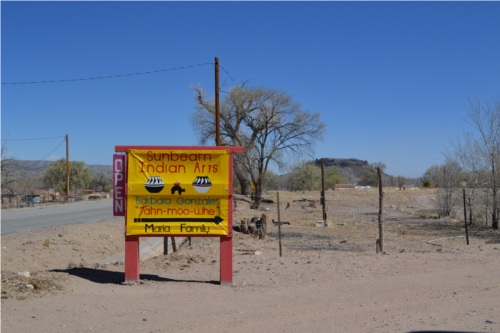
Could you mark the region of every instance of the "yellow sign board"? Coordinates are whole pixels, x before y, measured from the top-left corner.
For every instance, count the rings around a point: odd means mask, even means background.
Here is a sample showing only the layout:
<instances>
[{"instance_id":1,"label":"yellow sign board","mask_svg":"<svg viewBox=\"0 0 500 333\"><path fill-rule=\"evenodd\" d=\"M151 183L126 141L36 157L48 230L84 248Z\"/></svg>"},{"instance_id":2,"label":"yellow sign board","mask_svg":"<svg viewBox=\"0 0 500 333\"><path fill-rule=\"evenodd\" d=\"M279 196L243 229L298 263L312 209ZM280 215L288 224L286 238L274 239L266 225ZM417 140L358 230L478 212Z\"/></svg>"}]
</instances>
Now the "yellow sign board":
<instances>
[{"instance_id":1,"label":"yellow sign board","mask_svg":"<svg viewBox=\"0 0 500 333\"><path fill-rule=\"evenodd\" d=\"M210 235L228 235L228 230L230 186L230 152L225 150L128 150L127 167L127 214L126 235L184 235L188 236L195 235L205 236Z\"/></svg>"}]
</instances>

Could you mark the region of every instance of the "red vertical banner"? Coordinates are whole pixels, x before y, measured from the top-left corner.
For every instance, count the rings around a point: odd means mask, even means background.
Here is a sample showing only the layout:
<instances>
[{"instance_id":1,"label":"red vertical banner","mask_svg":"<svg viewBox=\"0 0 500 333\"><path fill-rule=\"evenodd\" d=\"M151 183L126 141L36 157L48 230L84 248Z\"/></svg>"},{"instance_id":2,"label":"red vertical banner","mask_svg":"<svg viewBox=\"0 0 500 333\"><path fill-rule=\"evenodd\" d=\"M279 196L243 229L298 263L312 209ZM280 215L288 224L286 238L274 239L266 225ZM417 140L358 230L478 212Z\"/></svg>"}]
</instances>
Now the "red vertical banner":
<instances>
[{"instance_id":1,"label":"red vertical banner","mask_svg":"<svg viewBox=\"0 0 500 333\"><path fill-rule=\"evenodd\" d=\"M113 157L113 216L125 216L125 202L126 204L125 195L125 185L126 181L125 166L125 155L121 154L114 154Z\"/></svg>"}]
</instances>

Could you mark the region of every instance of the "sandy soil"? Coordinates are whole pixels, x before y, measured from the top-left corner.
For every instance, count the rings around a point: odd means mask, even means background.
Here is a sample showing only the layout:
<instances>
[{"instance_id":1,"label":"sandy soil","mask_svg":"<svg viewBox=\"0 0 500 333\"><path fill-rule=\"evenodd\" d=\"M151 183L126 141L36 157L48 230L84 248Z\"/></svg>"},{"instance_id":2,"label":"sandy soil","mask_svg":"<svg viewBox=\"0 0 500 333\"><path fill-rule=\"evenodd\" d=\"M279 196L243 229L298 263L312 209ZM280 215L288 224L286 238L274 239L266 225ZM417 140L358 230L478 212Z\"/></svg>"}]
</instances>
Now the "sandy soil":
<instances>
[{"instance_id":1,"label":"sandy soil","mask_svg":"<svg viewBox=\"0 0 500 333\"><path fill-rule=\"evenodd\" d=\"M318 193L280 193L280 219L291 224L282 226L282 256L279 255L278 226L268 222L266 239L234 232L233 286L219 286L219 238L193 238L191 245L183 244L178 252L141 261L141 284L123 285L124 267L120 259L123 255L123 217L97 223L61 226L2 236L2 322L2 332L288 332L404 332L430 330L488 332L500 332L500 234L479 225L470 228L470 245L466 245L462 220L432 218L432 190L406 190L386 189L384 200L384 254L376 254L378 195L376 189L327 191L328 227L315 227L322 214ZM277 220L276 192L266 196L275 201L259 211L250 210L247 202L239 198L235 216L235 225L242 219L267 214L270 220Z\"/></svg>"}]
</instances>

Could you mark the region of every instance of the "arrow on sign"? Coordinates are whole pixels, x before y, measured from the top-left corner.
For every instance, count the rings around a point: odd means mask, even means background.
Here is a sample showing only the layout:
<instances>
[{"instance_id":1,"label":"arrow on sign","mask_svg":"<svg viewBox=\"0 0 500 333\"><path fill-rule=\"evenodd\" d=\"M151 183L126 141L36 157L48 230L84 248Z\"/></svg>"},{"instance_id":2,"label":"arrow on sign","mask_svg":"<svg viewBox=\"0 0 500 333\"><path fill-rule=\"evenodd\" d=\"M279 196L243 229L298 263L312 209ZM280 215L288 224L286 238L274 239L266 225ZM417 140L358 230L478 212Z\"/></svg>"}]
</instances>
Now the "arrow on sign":
<instances>
[{"instance_id":1,"label":"arrow on sign","mask_svg":"<svg viewBox=\"0 0 500 333\"><path fill-rule=\"evenodd\" d=\"M216 216L212 218L134 218L134 222L136 223L147 222L209 222L213 223L218 224L224 220L220 216Z\"/></svg>"}]
</instances>

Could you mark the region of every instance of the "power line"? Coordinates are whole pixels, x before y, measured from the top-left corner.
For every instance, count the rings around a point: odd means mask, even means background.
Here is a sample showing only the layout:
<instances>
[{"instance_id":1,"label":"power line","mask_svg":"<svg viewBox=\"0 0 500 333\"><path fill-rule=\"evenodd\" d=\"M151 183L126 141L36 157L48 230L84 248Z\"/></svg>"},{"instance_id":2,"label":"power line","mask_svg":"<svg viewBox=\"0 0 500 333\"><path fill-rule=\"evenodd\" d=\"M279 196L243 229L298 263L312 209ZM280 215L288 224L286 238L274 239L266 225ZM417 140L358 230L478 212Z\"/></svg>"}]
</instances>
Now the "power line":
<instances>
[{"instance_id":1,"label":"power line","mask_svg":"<svg viewBox=\"0 0 500 333\"><path fill-rule=\"evenodd\" d=\"M229 77L234 84L237 85L235 81L228 71L220 64L219 63L220 68L222 68Z\"/></svg>"},{"instance_id":2,"label":"power line","mask_svg":"<svg viewBox=\"0 0 500 333\"><path fill-rule=\"evenodd\" d=\"M57 136L55 137L50 137L34 138L30 138L10 139L2 139L3 142L14 141L35 141L48 140L59 139L63 138L63 140L59 142L55 148L53 149L46 155L42 158L38 160L27 166L27 170L35 166L41 162L45 160L55 151L65 142L66 138L66 136Z\"/></svg>"},{"instance_id":3,"label":"power line","mask_svg":"<svg viewBox=\"0 0 500 333\"><path fill-rule=\"evenodd\" d=\"M2 141L32 141L47 140L54 139L65 138L65 136L56 136L58 137L53 137L35 138L29 138L11 139L2 139Z\"/></svg>"},{"instance_id":4,"label":"power line","mask_svg":"<svg viewBox=\"0 0 500 333\"><path fill-rule=\"evenodd\" d=\"M94 77L80 78L69 79L51 80L30 81L16 82L2 82L2 85L17 85L38 84L57 83L61 83L92 80L110 79L117 78L134 76L152 74L171 71L179 70L209 65L213 64L213 62L202 63L198 64L183 66L157 70L140 72L132 73L121 74L101 76Z\"/></svg>"},{"instance_id":5,"label":"power line","mask_svg":"<svg viewBox=\"0 0 500 333\"><path fill-rule=\"evenodd\" d=\"M175 67L164 69L157 70L132 73L121 74L102 76L82 78L67 79L51 80L29 81L11 82L2 82L2 85L18 85L39 84L56 83L60 83L95 80L109 79L126 77L144 75L172 71L185 69L203 66L208 65L213 65L213 62L208 62L204 63ZM234 79L226 68L220 64L220 66L227 75L236 86L237 84ZM46 138L42 138L38 139L8 139L3 141L14 141L33 140L37 140L46 139ZM48 140L53 138L47 138ZM226 93L228 92L222 91Z\"/></svg>"},{"instance_id":6,"label":"power line","mask_svg":"<svg viewBox=\"0 0 500 333\"><path fill-rule=\"evenodd\" d=\"M31 165L31 167L33 167L39 163L43 161L59 148L66 140L66 136L59 144L46 155L36 162Z\"/></svg>"},{"instance_id":7,"label":"power line","mask_svg":"<svg viewBox=\"0 0 500 333\"><path fill-rule=\"evenodd\" d=\"M46 155L42 158L36 161L30 165L29 165L25 168L29 169L33 168L35 166L45 160L55 151L66 141L66 140L65 136L64 139L60 142L59 142L57 146L53 149Z\"/></svg>"},{"instance_id":8,"label":"power line","mask_svg":"<svg viewBox=\"0 0 500 333\"><path fill-rule=\"evenodd\" d=\"M40 160L44 160L48 157L62 145L66 140L66 138L64 138L56 147Z\"/></svg>"}]
</instances>

